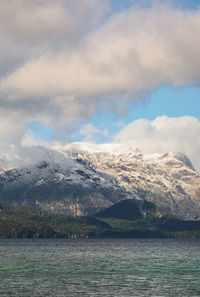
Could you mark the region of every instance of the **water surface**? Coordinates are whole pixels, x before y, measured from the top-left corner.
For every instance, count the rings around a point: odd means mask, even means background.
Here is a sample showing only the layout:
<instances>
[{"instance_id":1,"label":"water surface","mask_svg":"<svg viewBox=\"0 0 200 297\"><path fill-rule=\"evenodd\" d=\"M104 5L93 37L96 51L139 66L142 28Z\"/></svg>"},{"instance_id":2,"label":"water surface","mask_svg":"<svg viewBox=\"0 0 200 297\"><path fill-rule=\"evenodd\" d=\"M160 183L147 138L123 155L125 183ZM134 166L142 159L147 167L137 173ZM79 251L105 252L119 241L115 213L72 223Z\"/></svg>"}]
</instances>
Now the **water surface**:
<instances>
[{"instance_id":1,"label":"water surface","mask_svg":"<svg viewBox=\"0 0 200 297\"><path fill-rule=\"evenodd\" d=\"M200 240L143 239L87 240L76 240L40 239L36 240L12 239L7 240L0 240L0 296L23 296L30 297L51 296L55 297L59 296L105 296L109 297L114 296L120 297L127 296L142 296L146 297L171 296L181 297L200 296Z\"/></svg>"}]
</instances>

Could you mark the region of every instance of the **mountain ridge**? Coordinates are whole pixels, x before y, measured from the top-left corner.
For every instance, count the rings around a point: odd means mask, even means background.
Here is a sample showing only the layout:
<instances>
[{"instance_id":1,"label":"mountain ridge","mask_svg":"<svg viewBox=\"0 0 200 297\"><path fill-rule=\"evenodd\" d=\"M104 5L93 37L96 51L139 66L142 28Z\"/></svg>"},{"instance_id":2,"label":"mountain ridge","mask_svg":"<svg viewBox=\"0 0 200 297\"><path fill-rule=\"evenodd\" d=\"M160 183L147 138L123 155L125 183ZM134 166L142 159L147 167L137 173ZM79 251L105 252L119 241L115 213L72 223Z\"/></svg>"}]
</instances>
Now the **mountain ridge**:
<instances>
[{"instance_id":1,"label":"mountain ridge","mask_svg":"<svg viewBox=\"0 0 200 297\"><path fill-rule=\"evenodd\" d=\"M152 202L182 219L196 219L200 218L200 177L199 173L195 171L190 161L184 154L171 152L164 154L144 154L137 149L116 144L108 145L99 145L74 143L63 147L55 147L51 149L46 149L46 153L41 155L43 159L30 165L14 169L4 170L0 173L0 199L18 205L22 204L27 205L37 206L50 211L66 213L72 215L91 215L124 199L130 199L147 200Z\"/></svg>"}]
</instances>

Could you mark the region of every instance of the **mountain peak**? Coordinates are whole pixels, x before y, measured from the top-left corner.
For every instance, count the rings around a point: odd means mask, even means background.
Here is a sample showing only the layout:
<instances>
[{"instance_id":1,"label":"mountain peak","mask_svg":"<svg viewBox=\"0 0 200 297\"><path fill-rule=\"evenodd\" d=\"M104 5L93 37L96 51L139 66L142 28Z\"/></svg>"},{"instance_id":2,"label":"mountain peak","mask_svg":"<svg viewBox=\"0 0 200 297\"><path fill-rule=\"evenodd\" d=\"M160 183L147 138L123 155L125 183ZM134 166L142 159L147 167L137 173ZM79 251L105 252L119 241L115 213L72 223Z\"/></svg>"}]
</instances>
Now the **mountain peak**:
<instances>
[{"instance_id":1,"label":"mountain peak","mask_svg":"<svg viewBox=\"0 0 200 297\"><path fill-rule=\"evenodd\" d=\"M200 216L200 202L199 198L200 188L200 175L194 170L190 161L184 154L171 152L164 154L144 154L135 148L117 144L105 144L97 145L85 143L76 143L61 147L55 147L45 151L37 162L10 170L0 172L0 199L15 204L24 204L33 205L56 212L63 212L74 215L91 215L124 199L129 199L133 197L138 200L145 200L156 203L159 207L183 219L192 219Z\"/></svg>"},{"instance_id":2,"label":"mountain peak","mask_svg":"<svg viewBox=\"0 0 200 297\"><path fill-rule=\"evenodd\" d=\"M188 157L184 154L180 152L176 152L175 154L174 152L174 157L178 160L182 162L188 167L193 170L195 170L191 162Z\"/></svg>"},{"instance_id":3,"label":"mountain peak","mask_svg":"<svg viewBox=\"0 0 200 297\"><path fill-rule=\"evenodd\" d=\"M174 158L183 163L189 168L192 170L195 170L191 162L188 157L184 154L180 152L168 152L170 153L165 153L165 154L161 156L161 159L167 158L171 159L175 159Z\"/></svg>"}]
</instances>

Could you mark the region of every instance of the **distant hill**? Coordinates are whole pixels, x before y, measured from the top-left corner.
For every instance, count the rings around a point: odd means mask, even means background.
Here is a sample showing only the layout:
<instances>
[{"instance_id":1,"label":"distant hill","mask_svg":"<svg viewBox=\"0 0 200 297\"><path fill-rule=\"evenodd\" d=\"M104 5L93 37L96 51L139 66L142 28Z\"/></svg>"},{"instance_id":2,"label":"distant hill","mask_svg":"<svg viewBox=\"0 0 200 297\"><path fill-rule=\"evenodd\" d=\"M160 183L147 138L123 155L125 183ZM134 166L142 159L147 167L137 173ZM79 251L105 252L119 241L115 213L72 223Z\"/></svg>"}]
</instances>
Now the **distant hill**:
<instances>
[{"instance_id":1,"label":"distant hill","mask_svg":"<svg viewBox=\"0 0 200 297\"><path fill-rule=\"evenodd\" d=\"M128 220L140 220L145 218L149 216L156 216L156 210L160 213L155 204L151 202L149 202L145 200L140 201L140 200L129 199L127 200L123 200L99 212L94 215L95 217L108 218L114 218Z\"/></svg>"},{"instance_id":2,"label":"distant hill","mask_svg":"<svg viewBox=\"0 0 200 297\"><path fill-rule=\"evenodd\" d=\"M105 221L109 223L114 227L115 226L125 228L126 224L128 229L130 225L140 227L144 226L157 228L163 230L174 232L187 231L195 231L200 230L200 221L187 221L181 220L162 209L158 208L154 203L146 201L145 200L141 201L130 199L132 200L124 200L95 214L95 218L96 217L104 219L109 219ZM125 223L125 221L132 221L128 223ZM120 220L124 220L120 223Z\"/></svg>"}]
</instances>

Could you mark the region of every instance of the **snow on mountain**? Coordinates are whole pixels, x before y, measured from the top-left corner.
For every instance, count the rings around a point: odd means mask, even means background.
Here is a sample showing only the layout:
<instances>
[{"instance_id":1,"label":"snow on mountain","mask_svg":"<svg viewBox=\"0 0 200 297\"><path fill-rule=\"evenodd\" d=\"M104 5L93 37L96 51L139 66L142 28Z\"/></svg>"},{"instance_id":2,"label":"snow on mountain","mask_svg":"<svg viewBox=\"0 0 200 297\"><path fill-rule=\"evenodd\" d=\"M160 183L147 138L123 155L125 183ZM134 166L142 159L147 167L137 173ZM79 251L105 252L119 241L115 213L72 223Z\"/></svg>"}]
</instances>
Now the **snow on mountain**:
<instances>
[{"instance_id":1,"label":"snow on mountain","mask_svg":"<svg viewBox=\"0 0 200 297\"><path fill-rule=\"evenodd\" d=\"M3 170L0 174L0 199L15 204L24 204L37 205L43 208L75 215L79 215L92 214L121 200L127 198L145 199L154 202L159 206L184 219L198 219L200 216L200 175L194 169L191 163L187 157L180 153L172 152L164 154L143 154L137 149L128 146L117 144L103 144L99 145L84 143L75 143L65 146L55 146L50 149L46 149L42 156L43 160L37 162L31 165L21 167L10 170Z\"/></svg>"}]
</instances>

